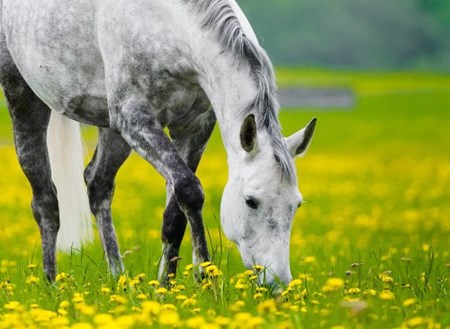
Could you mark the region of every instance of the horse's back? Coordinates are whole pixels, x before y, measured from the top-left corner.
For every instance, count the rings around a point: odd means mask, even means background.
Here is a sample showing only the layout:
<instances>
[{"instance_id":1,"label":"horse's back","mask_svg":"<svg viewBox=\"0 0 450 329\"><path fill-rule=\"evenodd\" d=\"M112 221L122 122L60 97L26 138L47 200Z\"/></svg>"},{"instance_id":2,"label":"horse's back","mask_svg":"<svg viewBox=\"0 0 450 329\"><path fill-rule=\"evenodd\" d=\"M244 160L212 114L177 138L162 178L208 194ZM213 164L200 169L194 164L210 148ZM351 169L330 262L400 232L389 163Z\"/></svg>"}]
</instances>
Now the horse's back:
<instances>
[{"instance_id":1,"label":"horse's back","mask_svg":"<svg viewBox=\"0 0 450 329\"><path fill-rule=\"evenodd\" d=\"M95 9L94 2L90 0L38 0L34 1L18 0L11 1L5 0L3 7L3 28L7 43L7 47L21 73L34 92L54 110L65 113L72 117L81 115L76 112L87 105L94 108L94 112L88 115L80 114L86 117L82 121L102 125L107 125L106 98L104 84L104 71L101 55L96 41L95 22ZM1 46L5 46L4 41Z\"/></svg>"}]
</instances>

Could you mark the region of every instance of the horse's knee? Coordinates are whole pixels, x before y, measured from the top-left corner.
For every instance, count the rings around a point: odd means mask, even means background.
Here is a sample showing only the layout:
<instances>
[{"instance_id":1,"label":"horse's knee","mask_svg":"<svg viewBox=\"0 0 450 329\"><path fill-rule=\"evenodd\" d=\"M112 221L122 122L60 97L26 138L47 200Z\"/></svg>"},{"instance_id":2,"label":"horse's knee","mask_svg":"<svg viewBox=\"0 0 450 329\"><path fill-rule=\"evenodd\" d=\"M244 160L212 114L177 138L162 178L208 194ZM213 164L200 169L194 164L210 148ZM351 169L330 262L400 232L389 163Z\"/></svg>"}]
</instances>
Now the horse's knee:
<instances>
[{"instance_id":1,"label":"horse's knee","mask_svg":"<svg viewBox=\"0 0 450 329\"><path fill-rule=\"evenodd\" d=\"M88 197L91 210L94 215L96 215L101 211L110 209L111 205L112 196L114 188L114 182L101 181L94 178L90 179L91 178L86 178L88 176L85 171L85 177L87 186Z\"/></svg>"},{"instance_id":2,"label":"horse's knee","mask_svg":"<svg viewBox=\"0 0 450 329\"><path fill-rule=\"evenodd\" d=\"M184 177L175 183L174 188L174 193L179 205L184 211L184 208L188 209L192 211L199 211L202 209L204 202L204 193L200 182L196 176L193 174L187 177Z\"/></svg>"},{"instance_id":3,"label":"horse's knee","mask_svg":"<svg viewBox=\"0 0 450 329\"><path fill-rule=\"evenodd\" d=\"M171 245L175 244L179 245L183 238L187 222L186 218L184 214L181 210L177 202L174 198L171 198L164 212L163 218L164 216L162 231L162 241Z\"/></svg>"},{"instance_id":4,"label":"horse's knee","mask_svg":"<svg viewBox=\"0 0 450 329\"><path fill-rule=\"evenodd\" d=\"M46 227L44 228L53 232L58 232L60 226L59 219L59 209L57 197L56 193L56 189L53 187L47 191L41 191L37 193L34 193L32 201L32 209L34 217L39 226ZM44 224L42 221L44 218L46 221Z\"/></svg>"}]
</instances>

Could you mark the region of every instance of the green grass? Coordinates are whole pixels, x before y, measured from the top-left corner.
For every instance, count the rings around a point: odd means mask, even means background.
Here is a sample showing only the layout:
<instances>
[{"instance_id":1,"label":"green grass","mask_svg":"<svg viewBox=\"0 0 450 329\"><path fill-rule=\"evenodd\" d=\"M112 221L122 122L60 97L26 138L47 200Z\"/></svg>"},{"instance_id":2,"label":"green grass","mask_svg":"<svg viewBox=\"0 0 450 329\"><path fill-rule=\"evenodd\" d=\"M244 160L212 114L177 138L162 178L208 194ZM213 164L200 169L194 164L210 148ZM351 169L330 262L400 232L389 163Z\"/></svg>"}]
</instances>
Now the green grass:
<instances>
[{"instance_id":1,"label":"green grass","mask_svg":"<svg viewBox=\"0 0 450 329\"><path fill-rule=\"evenodd\" d=\"M0 261L0 328L35 324L39 327L65 325L102 327L100 314L110 314L114 322L104 316L104 327L127 327L127 323L139 327L172 325L200 327L202 320L208 323L225 323L231 328L272 327L325 328L448 328L450 324L449 274L450 270L449 236L450 230L450 149L450 76L421 73L367 73L282 69L278 71L280 85L339 86L351 88L356 96L356 107L350 110L305 109L280 113L284 134L289 135L302 127L313 117L318 117L318 125L312 146L305 157L297 160L300 187L306 202L296 215L291 241L291 268L296 281L280 296L274 297L264 291L260 297L249 273L245 275L238 251L220 233L218 223L221 192L227 179L226 158L217 128L198 171L207 196L204 215L212 242L209 247L223 275L197 284L190 274L183 276L183 268L190 263L190 244L188 234L182 246L179 275L170 292L159 293L148 281L155 279L160 251L160 226L165 197L164 182L147 163L134 154L119 172L113 212L122 252L127 251L124 260L129 278L119 281L109 276L98 239L80 253L59 256L59 271L69 275L53 285L45 284L41 274L39 234L29 209L30 193L27 182L20 171L12 147L10 126L5 109L0 111L1 190L0 199ZM87 130L88 145L92 144L93 130ZM141 282L136 276L142 273L147 277ZM144 303L144 297L159 303ZM40 281L32 284L35 275Z\"/></svg>"}]
</instances>

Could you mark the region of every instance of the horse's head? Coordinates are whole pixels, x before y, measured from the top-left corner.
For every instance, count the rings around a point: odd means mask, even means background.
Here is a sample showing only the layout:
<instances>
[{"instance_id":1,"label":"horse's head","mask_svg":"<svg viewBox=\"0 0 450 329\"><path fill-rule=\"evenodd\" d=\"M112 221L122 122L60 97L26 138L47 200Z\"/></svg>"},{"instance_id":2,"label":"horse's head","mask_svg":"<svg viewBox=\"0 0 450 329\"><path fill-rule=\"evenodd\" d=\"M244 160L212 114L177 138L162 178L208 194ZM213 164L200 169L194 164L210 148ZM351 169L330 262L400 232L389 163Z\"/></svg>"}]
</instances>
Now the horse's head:
<instances>
[{"instance_id":1,"label":"horse's head","mask_svg":"<svg viewBox=\"0 0 450 329\"><path fill-rule=\"evenodd\" d=\"M228 238L236 243L245 266L250 269L254 264L266 266L265 277L260 277L260 280L271 285L277 278L287 284L292 278L289 261L289 245L292 222L296 211L302 203L302 196L298 188L294 172L294 179L286 179L280 165L280 159L275 155L270 136L264 129L258 130L254 115L249 115L243 122L240 133L241 150L235 153L233 157L229 159L229 179L223 194L221 206L221 220L224 232ZM314 131L316 120L314 119L306 127L290 137L285 139L281 146L286 148L292 158L304 154L309 146Z\"/></svg>"}]
</instances>

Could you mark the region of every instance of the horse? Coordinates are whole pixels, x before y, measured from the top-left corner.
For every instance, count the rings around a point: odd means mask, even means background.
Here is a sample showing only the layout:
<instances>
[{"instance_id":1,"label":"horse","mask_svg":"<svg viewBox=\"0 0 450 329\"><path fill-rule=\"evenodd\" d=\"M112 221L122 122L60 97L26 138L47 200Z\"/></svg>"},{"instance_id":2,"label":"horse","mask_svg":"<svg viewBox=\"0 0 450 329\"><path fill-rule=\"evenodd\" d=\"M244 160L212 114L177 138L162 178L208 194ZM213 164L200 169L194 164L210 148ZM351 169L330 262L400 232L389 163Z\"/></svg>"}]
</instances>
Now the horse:
<instances>
[{"instance_id":1,"label":"horse","mask_svg":"<svg viewBox=\"0 0 450 329\"><path fill-rule=\"evenodd\" d=\"M283 138L278 117L279 107L273 68L269 58L258 42L252 27L235 0L33 0L2 0L0 41L0 78L12 120L15 146L19 162L33 190L32 211L41 233L44 275L51 281L56 277L56 247L64 249L77 248L92 237L89 209L95 218L110 271L114 276L124 271L111 214L115 175L133 149L149 163L166 179L167 198L162 227L162 254L158 278L165 280L178 269L176 261L187 224L191 227L193 264L210 261L202 216L204 195L201 184L195 173L205 147L217 121L227 154L229 177L222 196L220 210L223 233L236 244L246 268L259 264L266 267L265 280L267 284L292 281L289 259L290 233L295 212L302 202L293 158L305 153L312 140L316 119L288 138ZM99 140L93 157L83 173L79 123L98 126Z\"/></svg>"}]
</instances>

